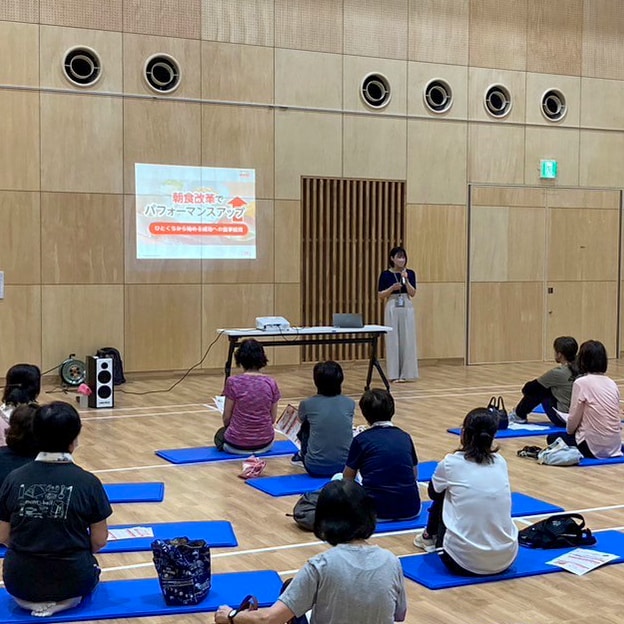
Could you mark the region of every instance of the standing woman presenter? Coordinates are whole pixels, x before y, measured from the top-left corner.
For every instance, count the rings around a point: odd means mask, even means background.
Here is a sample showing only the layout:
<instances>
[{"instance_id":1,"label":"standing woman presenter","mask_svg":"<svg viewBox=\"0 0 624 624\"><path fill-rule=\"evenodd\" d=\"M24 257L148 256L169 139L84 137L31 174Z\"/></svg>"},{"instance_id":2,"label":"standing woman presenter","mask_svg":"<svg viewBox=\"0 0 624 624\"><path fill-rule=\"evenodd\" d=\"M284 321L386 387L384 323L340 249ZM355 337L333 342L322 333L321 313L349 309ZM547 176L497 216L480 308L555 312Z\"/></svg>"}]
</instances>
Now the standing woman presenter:
<instances>
[{"instance_id":1,"label":"standing woman presenter","mask_svg":"<svg viewBox=\"0 0 624 624\"><path fill-rule=\"evenodd\" d=\"M378 296L385 301L384 324L392 327L392 331L386 334L386 365L388 378L392 381L401 382L418 378L417 344L416 336L415 313L411 299L416 293L416 275L414 271L407 268L407 255L404 247L396 246L389 252L389 267L380 274L378 284Z\"/></svg>"}]
</instances>

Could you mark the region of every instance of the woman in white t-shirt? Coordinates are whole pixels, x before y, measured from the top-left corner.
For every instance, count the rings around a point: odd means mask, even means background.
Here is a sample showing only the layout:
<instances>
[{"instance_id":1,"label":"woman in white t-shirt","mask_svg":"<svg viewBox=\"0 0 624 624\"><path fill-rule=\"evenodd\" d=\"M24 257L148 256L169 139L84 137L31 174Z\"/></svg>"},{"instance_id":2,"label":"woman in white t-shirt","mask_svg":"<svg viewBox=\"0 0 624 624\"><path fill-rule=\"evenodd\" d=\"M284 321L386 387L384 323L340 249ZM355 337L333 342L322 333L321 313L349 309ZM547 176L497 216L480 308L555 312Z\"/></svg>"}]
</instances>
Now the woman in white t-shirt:
<instances>
[{"instance_id":1,"label":"woman in white t-shirt","mask_svg":"<svg viewBox=\"0 0 624 624\"><path fill-rule=\"evenodd\" d=\"M416 546L430 552L439 549L441 560L452 573L463 575L489 575L504 572L514 561L518 553L517 529L511 518L511 494L506 460L492 446L498 424L497 417L484 408L477 408L468 413L463 422L460 450L446 456L437 466L429 486L429 495L432 500L427 526L413 541Z\"/></svg>"}]
</instances>

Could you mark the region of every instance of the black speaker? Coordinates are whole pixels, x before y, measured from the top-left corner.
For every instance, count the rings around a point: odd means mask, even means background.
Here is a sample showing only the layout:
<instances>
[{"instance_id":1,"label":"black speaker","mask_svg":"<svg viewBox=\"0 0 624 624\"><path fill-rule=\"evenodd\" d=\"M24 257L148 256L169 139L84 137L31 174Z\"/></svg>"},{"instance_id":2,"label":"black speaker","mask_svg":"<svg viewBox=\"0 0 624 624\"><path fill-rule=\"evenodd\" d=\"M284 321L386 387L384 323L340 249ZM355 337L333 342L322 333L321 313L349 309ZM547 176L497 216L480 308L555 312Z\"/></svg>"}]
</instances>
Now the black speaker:
<instances>
[{"instance_id":1,"label":"black speaker","mask_svg":"<svg viewBox=\"0 0 624 624\"><path fill-rule=\"evenodd\" d=\"M86 356L87 372L87 384L90 388L92 392L88 399L88 406L95 408L112 408L114 404L113 365L113 359L108 357Z\"/></svg>"}]
</instances>

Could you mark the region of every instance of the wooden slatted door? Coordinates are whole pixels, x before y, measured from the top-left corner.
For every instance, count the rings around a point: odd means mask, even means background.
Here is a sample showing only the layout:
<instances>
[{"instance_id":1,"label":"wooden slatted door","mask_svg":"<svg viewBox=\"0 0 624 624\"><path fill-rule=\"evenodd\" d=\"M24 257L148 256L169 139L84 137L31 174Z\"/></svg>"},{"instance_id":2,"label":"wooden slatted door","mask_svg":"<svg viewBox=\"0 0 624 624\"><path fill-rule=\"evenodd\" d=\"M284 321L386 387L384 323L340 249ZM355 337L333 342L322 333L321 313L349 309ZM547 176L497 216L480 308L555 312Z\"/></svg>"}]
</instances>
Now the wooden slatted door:
<instances>
[{"instance_id":1,"label":"wooden slatted door","mask_svg":"<svg viewBox=\"0 0 624 624\"><path fill-rule=\"evenodd\" d=\"M382 305L377 296L377 277L387 265L388 252L393 246L403 243L405 227L405 181L398 181L302 177L302 325L307 326L331 325L333 313L347 312L361 313L366 324L383 323ZM311 362L325 359L354 360L368 358L368 352L363 345L317 345L303 348L303 361Z\"/></svg>"}]
</instances>

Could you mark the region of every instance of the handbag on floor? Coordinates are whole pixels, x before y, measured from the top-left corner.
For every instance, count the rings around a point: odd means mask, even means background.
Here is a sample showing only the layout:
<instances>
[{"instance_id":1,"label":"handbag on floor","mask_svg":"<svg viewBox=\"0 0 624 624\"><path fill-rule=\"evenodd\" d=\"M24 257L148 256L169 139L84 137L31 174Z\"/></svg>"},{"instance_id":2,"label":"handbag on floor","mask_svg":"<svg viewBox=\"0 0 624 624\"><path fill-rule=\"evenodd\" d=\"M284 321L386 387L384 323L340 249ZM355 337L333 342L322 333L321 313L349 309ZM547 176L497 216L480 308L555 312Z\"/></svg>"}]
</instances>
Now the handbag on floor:
<instances>
[{"instance_id":1,"label":"handbag on floor","mask_svg":"<svg viewBox=\"0 0 624 624\"><path fill-rule=\"evenodd\" d=\"M565 513L548 517L519 531L518 538L520 545L530 548L550 549L557 548L589 546L595 544L596 540L593 536L591 530L585 527L585 521L583 515L576 513Z\"/></svg>"},{"instance_id":2,"label":"handbag on floor","mask_svg":"<svg viewBox=\"0 0 624 624\"><path fill-rule=\"evenodd\" d=\"M292 515L295 522L301 529L308 531L313 531L314 529L315 514L319 496L320 494L320 490L304 493L298 500L294 506Z\"/></svg>"},{"instance_id":3,"label":"handbag on floor","mask_svg":"<svg viewBox=\"0 0 624 624\"><path fill-rule=\"evenodd\" d=\"M508 413L505 407L504 400L502 396L492 396L487 406L487 410L491 413L497 416L499 420L498 429L501 430L507 429L509 425Z\"/></svg>"},{"instance_id":4,"label":"handbag on floor","mask_svg":"<svg viewBox=\"0 0 624 624\"><path fill-rule=\"evenodd\" d=\"M562 438L558 437L554 442L544 449L540 451L537 457L537 462L541 464L559 466L565 466L578 465L583 457L582 453L575 447L568 446Z\"/></svg>"},{"instance_id":5,"label":"handbag on floor","mask_svg":"<svg viewBox=\"0 0 624 624\"><path fill-rule=\"evenodd\" d=\"M154 563L158 576L160 585L166 604L170 606L198 605L207 596L211 588L211 566L210 549L205 540L190 540L185 537L180 537L166 540L155 539L151 545Z\"/></svg>"}]
</instances>

